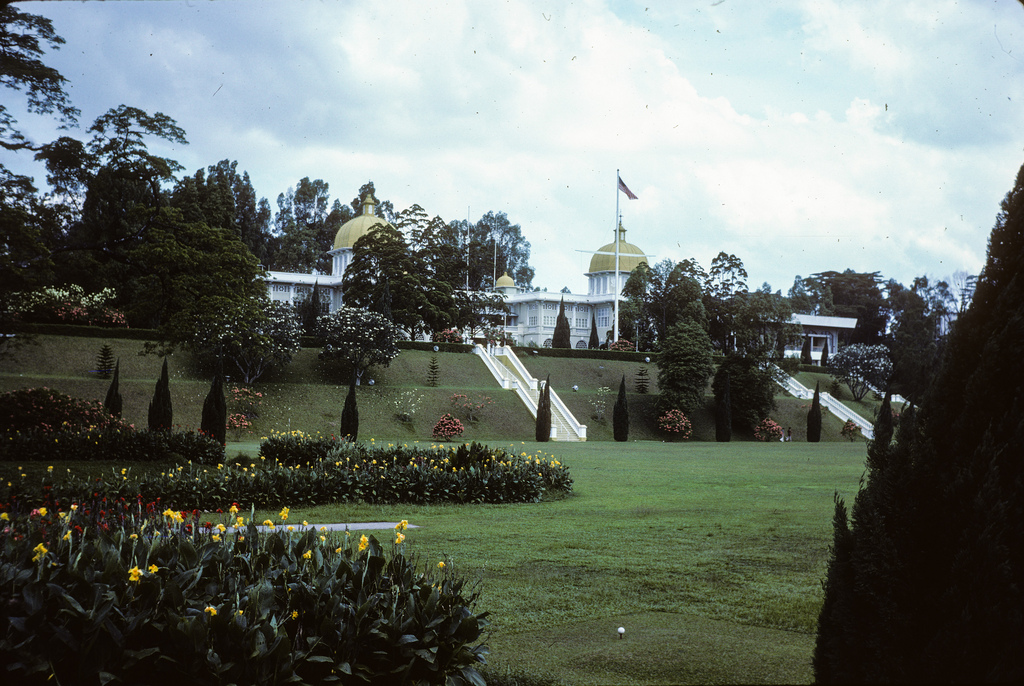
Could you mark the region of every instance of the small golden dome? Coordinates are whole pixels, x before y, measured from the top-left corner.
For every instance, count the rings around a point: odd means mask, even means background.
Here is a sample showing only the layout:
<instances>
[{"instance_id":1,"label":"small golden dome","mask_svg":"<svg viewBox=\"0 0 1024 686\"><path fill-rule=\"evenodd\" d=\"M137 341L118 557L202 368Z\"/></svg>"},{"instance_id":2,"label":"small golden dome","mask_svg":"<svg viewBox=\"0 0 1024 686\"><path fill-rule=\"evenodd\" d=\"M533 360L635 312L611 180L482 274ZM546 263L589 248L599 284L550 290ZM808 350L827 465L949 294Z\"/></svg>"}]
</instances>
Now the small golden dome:
<instances>
[{"instance_id":1,"label":"small golden dome","mask_svg":"<svg viewBox=\"0 0 1024 686\"><path fill-rule=\"evenodd\" d=\"M516 286L514 280L505 272L503 276L498 278L495 284L495 288L515 288Z\"/></svg>"},{"instance_id":2,"label":"small golden dome","mask_svg":"<svg viewBox=\"0 0 1024 686\"><path fill-rule=\"evenodd\" d=\"M391 224L376 215L375 210L377 201L371 192L364 198L362 213L342 225L337 232L333 246L335 250L342 248L352 249L356 241L377 225L393 228Z\"/></svg>"}]
</instances>

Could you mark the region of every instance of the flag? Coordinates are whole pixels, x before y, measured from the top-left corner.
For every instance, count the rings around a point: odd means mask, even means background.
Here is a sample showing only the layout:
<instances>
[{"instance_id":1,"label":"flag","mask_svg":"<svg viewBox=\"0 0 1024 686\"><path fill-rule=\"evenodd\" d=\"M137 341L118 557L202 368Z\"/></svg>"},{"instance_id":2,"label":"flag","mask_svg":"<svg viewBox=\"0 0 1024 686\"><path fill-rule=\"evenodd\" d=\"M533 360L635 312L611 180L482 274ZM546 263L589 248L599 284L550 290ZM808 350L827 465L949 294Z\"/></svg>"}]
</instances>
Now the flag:
<instances>
[{"instance_id":1,"label":"flag","mask_svg":"<svg viewBox=\"0 0 1024 686\"><path fill-rule=\"evenodd\" d=\"M618 177L618 190L624 192L629 199L633 200L638 199L638 196L631 191L626 185L620 177Z\"/></svg>"}]
</instances>

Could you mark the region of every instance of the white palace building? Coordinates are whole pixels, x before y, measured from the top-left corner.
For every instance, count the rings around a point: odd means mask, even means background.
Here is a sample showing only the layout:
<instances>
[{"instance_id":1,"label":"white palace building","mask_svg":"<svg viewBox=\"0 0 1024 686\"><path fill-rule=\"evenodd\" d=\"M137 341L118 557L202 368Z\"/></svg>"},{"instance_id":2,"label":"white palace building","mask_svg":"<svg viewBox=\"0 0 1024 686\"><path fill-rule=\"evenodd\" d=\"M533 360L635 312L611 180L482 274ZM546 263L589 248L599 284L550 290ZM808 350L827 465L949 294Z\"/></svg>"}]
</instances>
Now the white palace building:
<instances>
[{"instance_id":1,"label":"white palace building","mask_svg":"<svg viewBox=\"0 0 1024 686\"><path fill-rule=\"evenodd\" d=\"M564 298L565 313L570 325L571 343L574 348L587 348L591 330L591 317L595 318L599 339L603 342L611 339L615 330L615 299L621 292L631 271L641 263L647 263L647 257L641 249L625 240L625 231L620 222L616 240L601 247L593 255L587 272L589 292L581 294L535 291L518 287L507 273L496 280L494 290L503 296L510 310L503 328L514 345L544 347L551 345L560 304ZM370 193L364 200L361 214L340 226L329 254L333 257L331 275L268 271L266 277L269 294L272 300L296 304L304 300L317 284L329 310L333 311L342 306L342 284L344 273L350 262L355 242L377 225L392 226L376 214L377 199ZM794 320L804 325L804 335L812 338L812 356L817 360L827 339L829 352L837 351L840 331L854 328L856 319L794 314ZM800 346L793 346L786 353L799 355ZM619 295L620 306L625 299Z\"/></svg>"}]
</instances>

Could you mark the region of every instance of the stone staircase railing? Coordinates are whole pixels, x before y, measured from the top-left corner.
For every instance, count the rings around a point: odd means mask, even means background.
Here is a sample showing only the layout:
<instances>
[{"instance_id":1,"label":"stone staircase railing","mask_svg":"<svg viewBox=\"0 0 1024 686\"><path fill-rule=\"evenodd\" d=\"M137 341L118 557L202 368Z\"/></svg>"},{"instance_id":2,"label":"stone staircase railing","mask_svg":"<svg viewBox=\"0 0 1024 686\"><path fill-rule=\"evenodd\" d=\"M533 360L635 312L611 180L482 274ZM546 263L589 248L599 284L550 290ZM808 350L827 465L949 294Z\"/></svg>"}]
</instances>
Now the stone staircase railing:
<instances>
[{"instance_id":1,"label":"stone staircase railing","mask_svg":"<svg viewBox=\"0 0 1024 686\"><path fill-rule=\"evenodd\" d=\"M843 421L853 421L860 429L862 434L869 440L873 439L873 424L869 421L826 392L820 392L820 403ZM804 399L813 399L813 390L807 388L781 370L781 368L775 367L775 378L780 385L797 398Z\"/></svg>"},{"instance_id":2,"label":"stone staircase railing","mask_svg":"<svg viewBox=\"0 0 1024 686\"><path fill-rule=\"evenodd\" d=\"M535 418L537 414L540 388L540 382L532 376L510 348L498 347L487 349L477 343L473 352L483 360L485 365L504 389L514 390ZM551 438L557 441L585 441L587 426L579 423L557 393L552 390L551 397L552 431Z\"/></svg>"}]
</instances>

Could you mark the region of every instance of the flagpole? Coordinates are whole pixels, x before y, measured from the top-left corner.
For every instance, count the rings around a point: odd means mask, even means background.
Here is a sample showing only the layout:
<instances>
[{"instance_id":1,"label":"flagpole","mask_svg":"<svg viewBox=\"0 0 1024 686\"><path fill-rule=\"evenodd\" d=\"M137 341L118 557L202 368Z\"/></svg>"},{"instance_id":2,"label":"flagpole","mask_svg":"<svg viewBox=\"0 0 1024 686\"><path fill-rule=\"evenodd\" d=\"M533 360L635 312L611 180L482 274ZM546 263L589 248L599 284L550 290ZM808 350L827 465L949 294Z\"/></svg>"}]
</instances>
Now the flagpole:
<instances>
[{"instance_id":1,"label":"flagpole","mask_svg":"<svg viewBox=\"0 0 1024 686\"><path fill-rule=\"evenodd\" d=\"M616 169L616 208L614 229L615 253L614 294L614 308L613 343L619 341L619 277L620 261L619 230L618 226L619 222L619 196L620 170Z\"/></svg>"}]
</instances>

